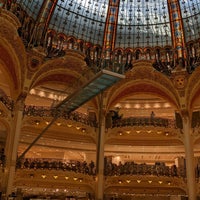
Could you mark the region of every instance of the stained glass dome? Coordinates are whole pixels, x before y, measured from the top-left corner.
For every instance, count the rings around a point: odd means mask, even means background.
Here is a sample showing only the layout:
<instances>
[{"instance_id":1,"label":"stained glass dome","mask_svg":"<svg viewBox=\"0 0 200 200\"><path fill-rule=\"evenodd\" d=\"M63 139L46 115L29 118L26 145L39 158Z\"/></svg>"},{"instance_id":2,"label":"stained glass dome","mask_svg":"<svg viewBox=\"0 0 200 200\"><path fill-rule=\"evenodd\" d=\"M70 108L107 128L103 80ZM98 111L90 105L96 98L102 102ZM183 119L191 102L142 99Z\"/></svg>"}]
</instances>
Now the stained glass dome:
<instances>
[{"instance_id":1,"label":"stained glass dome","mask_svg":"<svg viewBox=\"0 0 200 200\"><path fill-rule=\"evenodd\" d=\"M58 33L63 33L67 35L72 35L77 38L96 44L102 45L104 40L104 32L106 28L106 23L108 23L108 15L110 15L110 20L116 28L115 47L125 48L130 47L151 47L172 45L172 40L170 24L169 7L172 1L160 0L123 0L119 1L115 0L110 1L108 0L57 0L55 8L50 19L49 28L54 30ZM200 30L200 1L196 0L179 0L179 4L181 9L182 22L183 22L185 38L186 41L193 40L199 38ZM23 6L30 16L36 20L37 18L43 2L39 0L25 1L27 0L19 0L18 2Z\"/></svg>"}]
</instances>

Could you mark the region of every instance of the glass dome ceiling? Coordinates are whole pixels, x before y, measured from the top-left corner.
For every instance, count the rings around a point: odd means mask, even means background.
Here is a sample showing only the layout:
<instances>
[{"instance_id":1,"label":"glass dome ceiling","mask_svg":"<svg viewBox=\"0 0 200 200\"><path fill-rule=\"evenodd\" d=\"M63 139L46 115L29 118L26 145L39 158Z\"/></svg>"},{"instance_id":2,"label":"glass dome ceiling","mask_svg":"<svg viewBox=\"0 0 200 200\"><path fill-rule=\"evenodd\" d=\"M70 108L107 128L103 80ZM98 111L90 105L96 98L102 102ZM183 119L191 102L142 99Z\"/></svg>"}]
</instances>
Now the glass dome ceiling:
<instances>
[{"instance_id":1,"label":"glass dome ceiling","mask_svg":"<svg viewBox=\"0 0 200 200\"><path fill-rule=\"evenodd\" d=\"M49 24L49 29L53 29L58 33L63 33L68 36L70 35L94 44L98 44L102 46L105 39L105 33L108 15L113 26L109 27L108 31L113 31L111 30L116 24L115 48L154 47L159 46L163 47L168 46L172 46L172 32L170 26L170 11L169 13L170 0L101 0L58 0L54 11L52 14ZM185 37L185 42L198 39L200 36L200 0L176 0L180 5ZM31 17L36 20L41 8L43 1L39 0L18 0L18 3L20 3Z\"/></svg>"}]
</instances>

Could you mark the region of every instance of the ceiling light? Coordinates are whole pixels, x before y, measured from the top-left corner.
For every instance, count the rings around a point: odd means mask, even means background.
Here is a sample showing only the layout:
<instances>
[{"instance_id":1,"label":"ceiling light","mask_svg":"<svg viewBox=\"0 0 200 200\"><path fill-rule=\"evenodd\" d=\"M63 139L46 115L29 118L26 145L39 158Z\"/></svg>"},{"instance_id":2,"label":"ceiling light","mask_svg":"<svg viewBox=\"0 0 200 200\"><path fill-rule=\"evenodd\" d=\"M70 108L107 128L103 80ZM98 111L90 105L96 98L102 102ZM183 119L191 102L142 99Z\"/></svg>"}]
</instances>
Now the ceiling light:
<instances>
[{"instance_id":1,"label":"ceiling light","mask_svg":"<svg viewBox=\"0 0 200 200\"><path fill-rule=\"evenodd\" d=\"M57 122L57 124L56 122L57 126L61 126L61 122Z\"/></svg>"},{"instance_id":2,"label":"ceiling light","mask_svg":"<svg viewBox=\"0 0 200 200\"><path fill-rule=\"evenodd\" d=\"M153 107L156 108L160 108L162 106L158 103L155 103Z\"/></svg>"},{"instance_id":3,"label":"ceiling light","mask_svg":"<svg viewBox=\"0 0 200 200\"><path fill-rule=\"evenodd\" d=\"M59 177L56 175L53 176L55 180L56 179Z\"/></svg>"},{"instance_id":4,"label":"ceiling light","mask_svg":"<svg viewBox=\"0 0 200 200\"><path fill-rule=\"evenodd\" d=\"M161 131L157 131L157 134L161 134L162 132Z\"/></svg>"},{"instance_id":5,"label":"ceiling light","mask_svg":"<svg viewBox=\"0 0 200 200\"><path fill-rule=\"evenodd\" d=\"M76 177L74 177L73 180L77 181L79 179Z\"/></svg>"},{"instance_id":6,"label":"ceiling light","mask_svg":"<svg viewBox=\"0 0 200 200\"><path fill-rule=\"evenodd\" d=\"M140 133L142 131L138 130L137 129L136 133Z\"/></svg>"},{"instance_id":7,"label":"ceiling light","mask_svg":"<svg viewBox=\"0 0 200 200\"><path fill-rule=\"evenodd\" d=\"M36 93L35 89L31 89L29 93L32 94L36 94Z\"/></svg>"},{"instance_id":8,"label":"ceiling light","mask_svg":"<svg viewBox=\"0 0 200 200\"><path fill-rule=\"evenodd\" d=\"M130 134L131 131L127 130L126 133L129 134Z\"/></svg>"},{"instance_id":9,"label":"ceiling light","mask_svg":"<svg viewBox=\"0 0 200 200\"><path fill-rule=\"evenodd\" d=\"M141 183L141 180L137 180L137 183Z\"/></svg>"},{"instance_id":10,"label":"ceiling light","mask_svg":"<svg viewBox=\"0 0 200 200\"><path fill-rule=\"evenodd\" d=\"M65 176L65 179L68 180L70 178L67 176Z\"/></svg>"},{"instance_id":11,"label":"ceiling light","mask_svg":"<svg viewBox=\"0 0 200 200\"><path fill-rule=\"evenodd\" d=\"M123 182L120 180L117 182L120 184Z\"/></svg>"},{"instance_id":12,"label":"ceiling light","mask_svg":"<svg viewBox=\"0 0 200 200\"><path fill-rule=\"evenodd\" d=\"M148 184L149 182L151 185L152 181L153 180L148 180Z\"/></svg>"},{"instance_id":13,"label":"ceiling light","mask_svg":"<svg viewBox=\"0 0 200 200\"><path fill-rule=\"evenodd\" d=\"M81 127L80 126L76 126L76 129L79 130L80 130Z\"/></svg>"},{"instance_id":14,"label":"ceiling light","mask_svg":"<svg viewBox=\"0 0 200 200\"><path fill-rule=\"evenodd\" d=\"M67 124L67 127L70 127L68 128L72 127L72 124Z\"/></svg>"},{"instance_id":15,"label":"ceiling light","mask_svg":"<svg viewBox=\"0 0 200 200\"><path fill-rule=\"evenodd\" d=\"M141 108L141 105L139 104L135 104L134 108L135 107L137 109Z\"/></svg>"},{"instance_id":16,"label":"ceiling light","mask_svg":"<svg viewBox=\"0 0 200 200\"><path fill-rule=\"evenodd\" d=\"M82 131L83 133L87 131L86 130L85 128L82 128Z\"/></svg>"},{"instance_id":17,"label":"ceiling light","mask_svg":"<svg viewBox=\"0 0 200 200\"><path fill-rule=\"evenodd\" d=\"M151 133L152 131L151 130L147 130L147 133Z\"/></svg>"},{"instance_id":18,"label":"ceiling light","mask_svg":"<svg viewBox=\"0 0 200 200\"><path fill-rule=\"evenodd\" d=\"M43 178L44 180L47 176L44 174L40 176Z\"/></svg>"},{"instance_id":19,"label":"ceiling light","mask_svg":"<svg viewBox=\"0 0 200 200\"><path fill-rule=\"evenodd\" d=\"M126 180L127 183L130 183L132 181L130 180Z\"/></svg>"},{"instance_id":20,"label":"ceiling light","mask_svg":"<svg viewBox=\"0 0 200 200\"><path fill-rule=\"evenodd\" d=\"M38 125L40 124L40 121L39 120L35 120L35 124Z\"/></svg>"},{"instance_id":21,"label":"ceiling light","mask_svg":"<svg viewBox=\"0 0 200 200\"><path fill-rule=\"evenodd\" d=\"M158 183L161 184L164 182L160 180L159 179Z\"/></svg>"}]
</instances>

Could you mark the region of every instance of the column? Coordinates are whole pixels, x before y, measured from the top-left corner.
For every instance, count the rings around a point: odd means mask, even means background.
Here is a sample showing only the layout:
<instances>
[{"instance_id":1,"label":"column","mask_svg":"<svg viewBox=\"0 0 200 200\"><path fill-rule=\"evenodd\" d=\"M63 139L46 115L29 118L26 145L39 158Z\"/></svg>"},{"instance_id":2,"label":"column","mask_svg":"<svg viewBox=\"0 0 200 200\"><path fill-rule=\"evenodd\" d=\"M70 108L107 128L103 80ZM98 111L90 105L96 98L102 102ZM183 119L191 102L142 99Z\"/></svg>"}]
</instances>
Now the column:
<instances>
[{"instance_id":1,"label":"column","mask_svg":"<svg viewBox=\"0 0 200 200\"><path fill-rule=\"evenodd\" d=\"M96 185L96 192L95 196L96 196L95 200L103 200L104 190L104 151L105 133L105 118L103 96L104 94L102 93L104 92L100 93L100 98L99 115L99 127L98 131L97 148L96 165L97 180Z\"/></svg>"},{"instance_id":2,"label":"column","mask_svg":"<svg viewBox=\"0 0 200 200\"><path fill-rule=\"evenodd\" d=\"M185 41L183 24L182 20L181 13L180 5L178 0L168 0L169 17L170 19L171 31L172 37L173 47L175 51L174 60L175 58L175 63L178 62L178 68L185 68L186 63L185 62L186 58Z\"/></svg>"},{"instance_id":3,"label":"column","mask_svg":"<svg viewBox=\"0 0 200 200\"><path fill-rule=\"evenodd\" d=\"M24 98L17 100L16 102L12 116L11 123L11 130L7 139L6 144L6 163L5 174L3 183L5 190L6 196L10 195L12 191L13 183L15 175L16 167L17 154L18 150L18 145L20 137L22 121L23 117L24 103Z\"/></svg>"},{"instance_id":4,"label":"column","mask_svg":"<svg viewBox=\"0 0 200 200\"><path fill-rule=\"evenodd\" d=\"M197 194L197 185L195 179L195 167L194 163L195 163L194 157L193 142L190 119L188 115L184 115L186 116L183 116L183 123L184 145L185 149L186 167L186 174L187 180L188 196L189 200L196 200Z\"/></svg>"}]
</instances>

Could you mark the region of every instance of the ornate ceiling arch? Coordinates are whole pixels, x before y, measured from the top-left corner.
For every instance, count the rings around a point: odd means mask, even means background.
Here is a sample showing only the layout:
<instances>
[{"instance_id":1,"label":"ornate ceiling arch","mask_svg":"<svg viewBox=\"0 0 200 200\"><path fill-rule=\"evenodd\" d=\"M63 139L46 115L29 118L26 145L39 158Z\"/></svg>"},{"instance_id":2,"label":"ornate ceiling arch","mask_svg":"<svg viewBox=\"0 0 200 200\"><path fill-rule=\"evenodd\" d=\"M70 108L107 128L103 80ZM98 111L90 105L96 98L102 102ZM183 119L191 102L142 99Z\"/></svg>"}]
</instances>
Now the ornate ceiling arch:
<instances>
[{"instance_id":1,"label":"ornate ceiling arch","mask_svg":"<svg viewBox=\"0 0 200 200\"><path fill-rule=\"evenodd\" d=\"M190 78L189 76L188 85L186 91L186 99L188 103L188 108L193 109L194 109L195 105L195 102L198 100L200 92L200 78L199 80L200 72L200 68L196 68L193 74L191 74Z\"/></svg>"},{"instance_id":2,"label":"ornate ceiling arch","mask_svg":"<svg viewBox=\"0 0 200 200\"><path fill-rule=\"evenodd\" d=\"M2 13L1 14L5 17L0 17L0 45L1 63L5 64L1 65L4 70L8 75L9 79L9 83L11 86L11 90L12 90L10 95L15 98L19 95L20 89L23 88L23 82L25 75L26 52L23 43L18 34L17 29L20 25L16 17L8 12L2 11Z\"/></svg>"},{"instance_id":3,"label":"ornate ceiling arch","mask_svg":"<svg viewBox=\"0 0 200 200\"><path fill-rule=\"evenodd\" d=\"M161 73L155 70L154 69L151 65L151 64L144 62L140 62L140 65L138 62L137 66L134 66L132 70L126 73L126 78L118 83L114 86L112 88L109 92L111 97L108 104L110 108L110 106L112 106L119 101L131 95L131 96L135 94L141 93L145 93L157 96L163 98L161 99L165 99L177 108L179 108L179 97L177 92L173 85L172 81Z\"/></svg>"},{"instance_id":4,"label":"ornate ceiling arch","mask_svg":"<svg viewBox=\"0 0 200 200\"><path fill-rule=\"evenodd\" d=\"M31 83L30 88L32 88L45 82L52 82L66 84L71 86L79 83L81 84L85 83L88 78L88 74L89 69L87 69L87 67L84 61L84 57L78 53L75 53L71 51L65 56L64 57L46 61L45 63L39 66L34 70L37 70L35 74L34 75L31 79L32 79Z\"/></svg>"}]
</instances>

